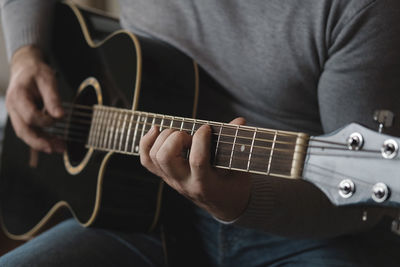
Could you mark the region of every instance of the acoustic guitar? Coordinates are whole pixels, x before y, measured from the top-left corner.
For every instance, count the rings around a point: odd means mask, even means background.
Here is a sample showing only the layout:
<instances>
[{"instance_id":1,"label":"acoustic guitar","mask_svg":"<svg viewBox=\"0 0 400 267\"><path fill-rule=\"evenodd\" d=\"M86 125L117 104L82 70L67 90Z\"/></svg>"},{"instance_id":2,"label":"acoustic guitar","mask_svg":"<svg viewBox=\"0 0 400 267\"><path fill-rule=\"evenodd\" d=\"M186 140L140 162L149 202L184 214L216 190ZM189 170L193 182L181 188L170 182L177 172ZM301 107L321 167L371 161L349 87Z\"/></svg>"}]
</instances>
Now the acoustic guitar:
<instances>
[{"instance_id":1,"label":"acoustic guitar","mask_svg":"<svg viewBox=\"0 0 400 267\"><path fill-rule=\"evenodd\" d=\"M398 146L400 139L370 130L355 123L349 125L331 134L317 137L302 133L228 124L196 119L196 113L199 90L206 87L222 91L221 86L190 58L174 48L160 41L139 36L123 30L118 30L118 22L92 11L81 9L68 2L56 6L55 26L49 60L57 75L58 87L64 103L67 116L44 130L65 140L68 147L63 155L49 155L33 151L16 137L10 123L6 127L5 139L0 176L0 206L2 226L9 237L16 239L27 239L42 229L58 210L66 206L83 226L99 225L121 229L136 229L140 231L151 231L157 225L163 206L168 204L163 183L141 166L138 157L140 140L152 126L156 125L161 129L173 129L193 135L200 126L207 124L212 128L211 164L219 168L290 179L303 179L319 187L335 205L373 204L386 205L400 205L400 181L394 178L399 169Z\"/></svg>"}]
</instances>

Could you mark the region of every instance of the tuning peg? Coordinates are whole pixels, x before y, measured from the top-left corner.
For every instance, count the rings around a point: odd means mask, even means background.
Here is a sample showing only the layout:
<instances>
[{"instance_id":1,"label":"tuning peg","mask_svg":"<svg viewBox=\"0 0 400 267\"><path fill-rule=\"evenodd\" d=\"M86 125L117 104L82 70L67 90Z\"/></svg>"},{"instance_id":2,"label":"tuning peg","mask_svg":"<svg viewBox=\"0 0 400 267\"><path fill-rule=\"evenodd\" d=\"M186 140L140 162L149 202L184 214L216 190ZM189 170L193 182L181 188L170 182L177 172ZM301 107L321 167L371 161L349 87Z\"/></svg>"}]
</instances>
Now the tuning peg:
<instances>
[{"instance_id":1,"label":"tuning peg","mask_svg":"<svg viewBox=\"0 0 400 267\"><path fill-rule=\"evenodd\" d=\"M394 113L388 110L376 110L373 117L374 121L378 123L379 125L379 130L378 128L379 133L382 133L383 128L386 127L390 127L393 125L394 117Z\"/></svg>"}]
</instances>

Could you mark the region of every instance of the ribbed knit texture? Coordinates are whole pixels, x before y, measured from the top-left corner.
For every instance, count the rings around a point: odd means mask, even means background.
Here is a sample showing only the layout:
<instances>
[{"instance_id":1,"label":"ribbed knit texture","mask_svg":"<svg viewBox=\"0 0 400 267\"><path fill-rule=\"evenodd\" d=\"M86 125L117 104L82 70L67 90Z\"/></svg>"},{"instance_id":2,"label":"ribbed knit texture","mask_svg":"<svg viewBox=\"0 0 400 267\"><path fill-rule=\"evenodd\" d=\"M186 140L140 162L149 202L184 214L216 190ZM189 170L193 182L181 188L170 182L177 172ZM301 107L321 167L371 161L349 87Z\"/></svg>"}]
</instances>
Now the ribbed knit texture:
<instances>
[{"instance_id":1,"label":"ribbed knit texture","mask_svg":"<svg viewBox=\"0 0 400 267\"><path fill-rule=\"evenodd\" d=\"M6 41L7 57L10 60L15 51L25 45L33 44L39 47L43 51L47 51L48 39L50 36L51 22L53 14L52 10L55 0L35 1L24 1L18 0L14 1L6 0L1 0L1 12L4 35ZM23 15L21 15L21 10L23 10Z\"/></svg>"}]
</instances>

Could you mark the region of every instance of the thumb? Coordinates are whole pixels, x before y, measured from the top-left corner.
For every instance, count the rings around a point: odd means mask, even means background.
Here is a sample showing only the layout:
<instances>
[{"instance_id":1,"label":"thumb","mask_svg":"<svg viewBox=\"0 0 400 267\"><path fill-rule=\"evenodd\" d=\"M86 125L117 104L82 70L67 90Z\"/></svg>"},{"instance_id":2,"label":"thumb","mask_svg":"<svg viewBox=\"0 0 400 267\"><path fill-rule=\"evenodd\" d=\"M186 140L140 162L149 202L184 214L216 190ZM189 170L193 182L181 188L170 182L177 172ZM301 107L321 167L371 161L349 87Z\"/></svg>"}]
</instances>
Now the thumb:
<instances>
[{"instance_id":1,"label":"thumb","mask_svg":"<svg viewBox=\"0 0 400 267\"><path fill-rule=\"evenodd\" d=\"M41 71L35 76L38 89L42 97L45 109L50 115L55 118L59 118L63 116L64 112L61 106L61 102L57 90L56 79L54 73L50 67L44 64L41 67Z\"/></svg>"}]
</instances>

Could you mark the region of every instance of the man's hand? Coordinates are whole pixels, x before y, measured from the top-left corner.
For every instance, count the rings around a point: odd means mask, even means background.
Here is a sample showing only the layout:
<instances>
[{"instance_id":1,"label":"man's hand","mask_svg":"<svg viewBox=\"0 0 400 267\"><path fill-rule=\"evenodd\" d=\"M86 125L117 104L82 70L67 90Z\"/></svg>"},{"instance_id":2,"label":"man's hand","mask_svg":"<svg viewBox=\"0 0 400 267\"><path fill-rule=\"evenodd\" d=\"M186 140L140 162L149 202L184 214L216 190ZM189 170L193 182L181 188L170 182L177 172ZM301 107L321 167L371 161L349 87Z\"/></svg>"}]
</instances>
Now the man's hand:
<instances>
[{"instance_id":1,"label":"man's hand","mask_svg":"<svg viewBox=\"0 0 400 267\"><path fill-rule=\"evenodd\" d=\"M143 166L153 173L159 176L168 184L180 193L185 196L217 218L226 221L230 221L235 219L243 213L247 206L250 196L251 180L249 175L241 173L224 170L218 170L212 167L210 163L211 129L208 125L204 125L196 131L193 138L185 132L170 130L171 129L164 130L160 133L157 127L153 127L141 140L140 145L140 159ZM243 118L238 118L230 123L241 125L245 123ZM182 152L190 148L190 153L189 160L185 159Z\"/></svg>"},{"instance_id":2,"label":"man's hand","mask_svg":"<svg viewBox=\"0 0 400 267\"><path fill-rule=\"evenodd\" d=\"M13 57L11 63L11 73L9 86L6 95L6 105L12 124L17 135L35 150L43 151L47 153L60 152L64 151L64 144L59 139L50 137L41 132L38 128L51 124L54 118L62 118L63 112L58 94L56 90L56 82L54 74L52 70L44 61L40 51L36 48L32 46L25 46L17 50ZM45 110L38 110L42 103Z\"/></svg>"}]
</instances>

